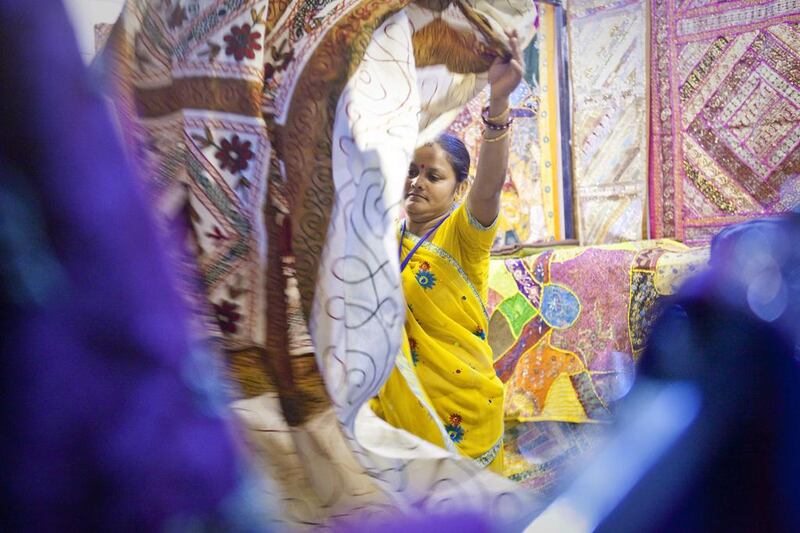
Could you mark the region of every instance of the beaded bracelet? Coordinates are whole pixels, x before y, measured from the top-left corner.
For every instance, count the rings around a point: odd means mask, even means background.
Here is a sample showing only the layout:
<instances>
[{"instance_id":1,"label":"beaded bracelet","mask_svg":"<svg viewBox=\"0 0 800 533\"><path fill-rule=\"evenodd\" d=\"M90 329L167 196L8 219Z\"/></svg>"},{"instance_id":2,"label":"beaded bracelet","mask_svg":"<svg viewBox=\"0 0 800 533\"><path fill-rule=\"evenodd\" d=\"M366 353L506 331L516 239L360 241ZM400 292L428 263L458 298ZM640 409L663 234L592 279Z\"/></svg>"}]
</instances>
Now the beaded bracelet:
<instances>
[{"instance_id":1,"label":"beaded bracelet","mask_svg":"<svg viewBox=\"0 0 800 533\"><path fill-rule=\"evenodd\" d=\"M513 118L509 117L509 118L505 123L499 124L492 122L484 116L482 114L482 121L486 127L490 130L495 131L500 131L507 130L511 126L513 122Z\"/></svg>"},{"instance_id":2,"label":"beaded bracelet","mask_svg":"<svg viewBox=\"0 0 800 533\"><path fill-rule=\"evenodd\" d=\"M481 114L482 121L487 128L493 131L502 131L508 129L513 122L513 117L510 116L510 108L507 107L504 111L493 117L488 116L489 109L487 106ZM497 122L505 116L507 116L507 120L503 123L499 123Z\"/></svg>"}]
</instances>

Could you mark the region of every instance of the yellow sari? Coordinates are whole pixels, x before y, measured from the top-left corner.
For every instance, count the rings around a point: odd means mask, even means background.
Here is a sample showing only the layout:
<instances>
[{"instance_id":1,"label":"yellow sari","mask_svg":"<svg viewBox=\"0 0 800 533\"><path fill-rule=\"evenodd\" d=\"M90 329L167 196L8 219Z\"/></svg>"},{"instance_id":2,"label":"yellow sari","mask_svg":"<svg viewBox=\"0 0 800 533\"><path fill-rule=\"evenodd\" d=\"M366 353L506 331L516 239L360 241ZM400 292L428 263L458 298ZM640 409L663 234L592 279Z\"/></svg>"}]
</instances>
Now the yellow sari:
<instances>
[{"instance_id":1,"label":"yellow sari","mask_svg":"<svg viewBox=\"0 0 800 533\"><path fill-rule=\"evenodd\" d=\"M496 224L486 228L473 219L463 202L416 251L401 274L406 303L408 308L402 352L398 357L394 370L372 405L376 412L388 422L433 443L459 452L498 473L502 473L503 387L493 368L492 353L487 341L488 319L484 304L488 289L489 253L494 237ZM401 244L401 257L405 259L419 240L418 236L405 232Z\"/></svg>"}]
</instances>

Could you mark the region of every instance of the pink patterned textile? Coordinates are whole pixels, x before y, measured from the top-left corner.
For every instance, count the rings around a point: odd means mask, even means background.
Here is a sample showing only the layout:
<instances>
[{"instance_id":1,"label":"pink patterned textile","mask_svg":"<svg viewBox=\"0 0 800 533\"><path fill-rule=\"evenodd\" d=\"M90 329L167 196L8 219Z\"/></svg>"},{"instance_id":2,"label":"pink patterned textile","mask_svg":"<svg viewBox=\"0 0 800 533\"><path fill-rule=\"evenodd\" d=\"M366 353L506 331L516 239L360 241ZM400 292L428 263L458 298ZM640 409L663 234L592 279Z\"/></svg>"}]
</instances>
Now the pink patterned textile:
<instances>
[{"instance_id":1,"label":"pink patterned textile","mask_svg":"<svg viewBox=\"0 0 800 533\"><path fill-rule=\"evenodd\" d=\"M649 330L661 300L672 294L684 279L703 269L708 257L708 248L691 248L671 240L661 240L551 249L523 256L494 257L490 264L488 307L490 315L488 339L494 353L496 373L505 384L505 417L507 422L538 422L549 421L579 423L611 420L613 413L613 404L627 392L635 373L635 364L644 348Z\"/></svg>"},{"instance_id":2,"label":"pink patterned textile","mask_svg":"<svg viewBox=\"0 0 800 533\"><path fill-rule=\"evenodd\" d=\"M788 210L800 201L800 8L800 2L790 0L713 2L696 0L655 0L652 7L650 202L651 237L675 237L689 243L706 242L724 225Z\"/></svg>"}]
</instances>

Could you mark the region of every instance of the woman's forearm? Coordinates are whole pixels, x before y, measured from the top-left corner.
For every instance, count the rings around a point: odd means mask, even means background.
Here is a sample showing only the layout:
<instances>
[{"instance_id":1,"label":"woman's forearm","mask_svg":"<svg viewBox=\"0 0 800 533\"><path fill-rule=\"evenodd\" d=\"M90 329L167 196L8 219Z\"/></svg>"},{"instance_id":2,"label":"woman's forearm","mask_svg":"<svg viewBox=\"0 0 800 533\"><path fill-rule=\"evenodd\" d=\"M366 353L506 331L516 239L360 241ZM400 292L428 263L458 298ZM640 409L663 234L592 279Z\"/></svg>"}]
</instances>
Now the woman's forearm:
<instances>
[{"instance_id":1,"label":"woman's forearm","mask_svg":"<svg viewBox=\"0 0 800 533\"><path fill-rule=\"evenodd\" d=\"M485 122L486 127L484 133L478 158L475 180L469 193L467 205L473 217L484 226L489 226L494 222L499 212L501 194L507 171L510 128L509 96L521 81L524 72L524 68L516 31L508 33L511 58L496 58L489 70L488 75L490 86L490 104Z\"/></svg>"},{"instance_id":2,"label":"woman's forearm","mask_svg":"<svg viewBox=\"0 0 800 533\"><path fill-rule=\"evenodd\" d=\"M507 171L510 129L496 130L487 128L482 139L478 160L475 179L468 198L468 206L472 215L482 224L487 226L493 223L499 211L501 194ZM510 113L508 97L491 98L488 114L491 122L497 124L504 124L508 122Z\"/></svg>"}]
</instances>

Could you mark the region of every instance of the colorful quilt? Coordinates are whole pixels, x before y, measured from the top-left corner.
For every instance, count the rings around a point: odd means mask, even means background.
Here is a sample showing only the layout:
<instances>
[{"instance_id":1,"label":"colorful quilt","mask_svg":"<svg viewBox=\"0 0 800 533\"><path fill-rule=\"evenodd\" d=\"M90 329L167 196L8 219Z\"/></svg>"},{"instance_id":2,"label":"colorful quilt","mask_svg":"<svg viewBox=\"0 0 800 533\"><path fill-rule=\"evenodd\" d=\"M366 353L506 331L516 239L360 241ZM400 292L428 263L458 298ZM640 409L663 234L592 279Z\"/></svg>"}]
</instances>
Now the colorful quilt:
<instances>
[{"instance_id":1,"label":"colorful quilt","mask_svg":"<svg viewBox=\"0 0 800 533\"><path fill-rule=\"evenodd\" d=\"M495 368L506 385L505 475L542 496L552 496L578 461L588 459L603 442L608 421L613 417L615 403L629 391L635 378L635 364L644 347L646 335L664 298L674 293L682 281L705 268L708 258L708 247L691 249L675 241L661 240L597 246L552 249L519 257L493 257L490 269L489 309L491 315L488 338L495 355Z\"/></svg>"},{"instance_id":2,"label":"colorful quilt","mask_svg":"<svg viewBox=\"0 0 800 533\"><path fill-rule=\"evenodd\" d=\"M724 225L787 210L800 202L800 29L800 2L789 0L764 1L657 0L652 3L651 110L650 213L651 236L674 237L690 243L707 241Z\"/></svg>"},{"instance_id":3,"label":"colorful quilt","mask_svg":"<svg viewBox=\"0 0 800 533\"><path fill-rule=\"evenodd\" d=\"M573 174L578 220L578 235L582 244L597 244L638 240L646 237L644 225L647 193L647 160L646 31L645 1L641 0L570 0L566 5L570 40L569 73L572 86Z\"/></svg>"},{"instance_id":4,"label":"colorful quilt","mask_svg":"<svg viewBox=\"0 0 800 533\"><path fill-rule=\"evenodd\" d=\"M572 423L610 420L614 403L628 392L634 378L635 364L645 345L646 336L662 298L673 293L684 278L703 268L708 258L708 248L691 249L675 241L661 240L597 246L553 249L525 257L493 258L490 269L489 308L491 315L488 338L495 354L495 368L506 386L506 419L513 422L554 421Z\"/></svg>"}]
</instances>

